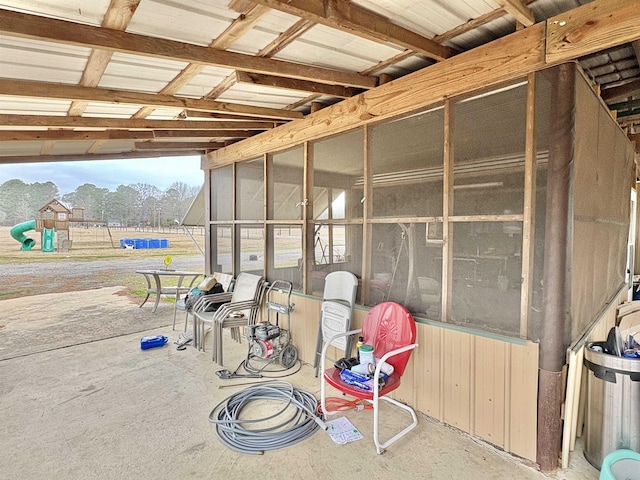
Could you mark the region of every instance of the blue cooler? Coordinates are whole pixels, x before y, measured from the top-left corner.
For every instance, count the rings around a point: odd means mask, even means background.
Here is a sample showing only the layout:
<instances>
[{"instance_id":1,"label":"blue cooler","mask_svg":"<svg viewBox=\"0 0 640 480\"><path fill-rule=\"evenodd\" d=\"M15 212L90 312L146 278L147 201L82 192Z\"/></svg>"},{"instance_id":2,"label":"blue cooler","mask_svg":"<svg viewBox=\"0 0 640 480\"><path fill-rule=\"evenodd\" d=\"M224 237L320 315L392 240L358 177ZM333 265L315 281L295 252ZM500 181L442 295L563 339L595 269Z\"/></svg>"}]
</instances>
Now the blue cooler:
<instances>
[{"instance_id":1,"label":"blue cooler","mask_svg":"<svg viewBox=\"0 0 640 480\"><path fill-rule=\"evenodd\" d=\"M141 338L140 345L142 350L146 350L151 348L160 347L164 346L168 341L168 337L161 335L155 336L146 336Z\"/></svg>"}]
</instances>

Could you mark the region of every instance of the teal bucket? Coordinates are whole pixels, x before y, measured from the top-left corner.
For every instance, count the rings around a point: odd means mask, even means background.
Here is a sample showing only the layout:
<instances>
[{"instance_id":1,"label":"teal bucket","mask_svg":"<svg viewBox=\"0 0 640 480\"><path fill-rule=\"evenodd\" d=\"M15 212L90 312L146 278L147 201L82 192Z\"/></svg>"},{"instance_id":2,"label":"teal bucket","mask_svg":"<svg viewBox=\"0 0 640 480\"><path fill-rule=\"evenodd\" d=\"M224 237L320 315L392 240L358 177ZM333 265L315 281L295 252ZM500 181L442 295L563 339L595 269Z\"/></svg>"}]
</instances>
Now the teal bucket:
<instances>
[{"instance_id":1,"label":"teal bucket","mask_svg":"<svg viewBox=\"0 0 640 480\"><path fill-rule=\"evenodd\" d=\"M605 458L602 465L599 480L640 480L640 453L626 449L621 449L610 453Z\"/></svg>"}]
</instances>

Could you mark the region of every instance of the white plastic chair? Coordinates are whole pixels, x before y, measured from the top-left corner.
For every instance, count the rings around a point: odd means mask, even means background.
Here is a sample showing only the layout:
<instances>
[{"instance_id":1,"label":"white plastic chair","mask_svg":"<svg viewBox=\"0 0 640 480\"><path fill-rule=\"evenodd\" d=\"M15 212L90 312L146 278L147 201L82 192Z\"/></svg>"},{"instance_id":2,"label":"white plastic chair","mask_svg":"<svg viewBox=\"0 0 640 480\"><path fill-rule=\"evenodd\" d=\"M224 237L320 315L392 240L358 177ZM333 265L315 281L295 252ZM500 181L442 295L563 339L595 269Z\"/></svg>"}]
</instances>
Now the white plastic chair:
<instances>
[{"instance_id":1,"label":"white plastic chair","mask_svg":"<svg viewBox=\"0 0 640 480\"><path fill-rule=\"evenodd\" d=\"M353 273L346 271L336 271L330 273L326 276L322 302L314 362L314 369L317 376L321 352L324 342L338 333L350 331L358 283L358 279ZM336 337L331 345L344 351L344 357L348 356L351 349L352 341L351 337Z\"/></svg>"}]
</instances>

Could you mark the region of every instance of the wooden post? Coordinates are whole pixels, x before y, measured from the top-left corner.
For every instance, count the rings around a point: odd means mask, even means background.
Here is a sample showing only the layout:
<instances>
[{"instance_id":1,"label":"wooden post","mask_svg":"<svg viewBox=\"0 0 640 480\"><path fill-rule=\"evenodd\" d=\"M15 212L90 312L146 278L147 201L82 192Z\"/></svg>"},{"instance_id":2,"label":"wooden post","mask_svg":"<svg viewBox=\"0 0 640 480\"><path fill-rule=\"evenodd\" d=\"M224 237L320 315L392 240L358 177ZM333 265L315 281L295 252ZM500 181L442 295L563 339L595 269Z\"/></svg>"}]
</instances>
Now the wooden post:
<instances>
[{"instance_id":1,"label":"wooden post","mask_svg":"<svg viewBox=\"0 0 640 480\"><path fill-rule=\"evenodd\" d=\"M444 105L444 155L443 178L443 190L444 194L443 205L443 241L442 264L442 304L441 321L446 322L450 319L452 302L452 283L453 257L452 234L452 224L449 217L453 215L453 157L452 128L451 128L453 120L451 100L447 99Z\"/></svg>"},{"instance_id":2,"label":"wooden post","mask_svg":"<svg viewBox=\"0 0 640 480\"><path fill-rule=\"evenodd\" d=\"M535 204L536 168L535 123L535 94L536 90L535 83L536 73L528 75L527 94L527 104L525 162L524 197L522 251L522 261L521 274L522 278L521 293L520 326L520 338L527 338L532 287L533 258L535 233Z\"/></svg>"},{"instance_id":3,"label":"wooden post","mask_svg":"<svg viewBox=\"0 0 640 480\"><path fill-rule=\"evenodd\" d=\"M312 275L314 260L314 236L313 209L313 200L314 170L313 157L309 142L305 142L304 144L303 201L302 210L303 230L302 234L303 262L302 268L303 276L303 292L309 295L312 291Z\"/></svg>"}]
</instances>

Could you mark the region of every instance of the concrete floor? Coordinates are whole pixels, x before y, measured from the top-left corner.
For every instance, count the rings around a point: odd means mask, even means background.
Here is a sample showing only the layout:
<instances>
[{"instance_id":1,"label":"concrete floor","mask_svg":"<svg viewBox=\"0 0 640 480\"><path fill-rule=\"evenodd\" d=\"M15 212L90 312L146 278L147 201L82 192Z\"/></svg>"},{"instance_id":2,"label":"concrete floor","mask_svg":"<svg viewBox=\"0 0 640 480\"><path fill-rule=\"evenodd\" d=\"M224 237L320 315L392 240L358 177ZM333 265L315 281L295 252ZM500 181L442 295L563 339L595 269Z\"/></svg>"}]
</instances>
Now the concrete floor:
<instances>
[{"instance_id":1,"label":"concrete floor","mask_svg":"<svg viewBox=\"0 0 640 480\"><path fill-rule=\"evenodd\" d=\"M154 315L147 304L141 309L117 287L83 292L43 295L22 299L0 301L3 317L0 321L0 397L2 409L0 428L0 477L10 479L257 479L339 479L352 478L389 479L526 479L597 480L599 473L585 461L579 446L572 455L570 469L546 476L522 461L420 414L419 426L382 455L376 455L371 435L372 412L349 412L345 415L363 434L365 439L337 446L323 430L300 443L260 455L240 454L221 445L207 419L211 409L220 401L247 386L234 384L257 381L249 379L221 380L214 374L219 368L208 355L190 347L179 352L172 343L179 335L171 329L173 306L163 303ZM310 366L306 366L285 380L319 398L319 384ZM232 369L246 356L246 342L239 346L226 338L225 357ZM166 334L170 340L166 347L143 351L139 349L141 335ZM393 424L398 417L388 411L384 424ZM264 405L263 411L273 410L274 405Z\"/></svg>"}]
</instances>

